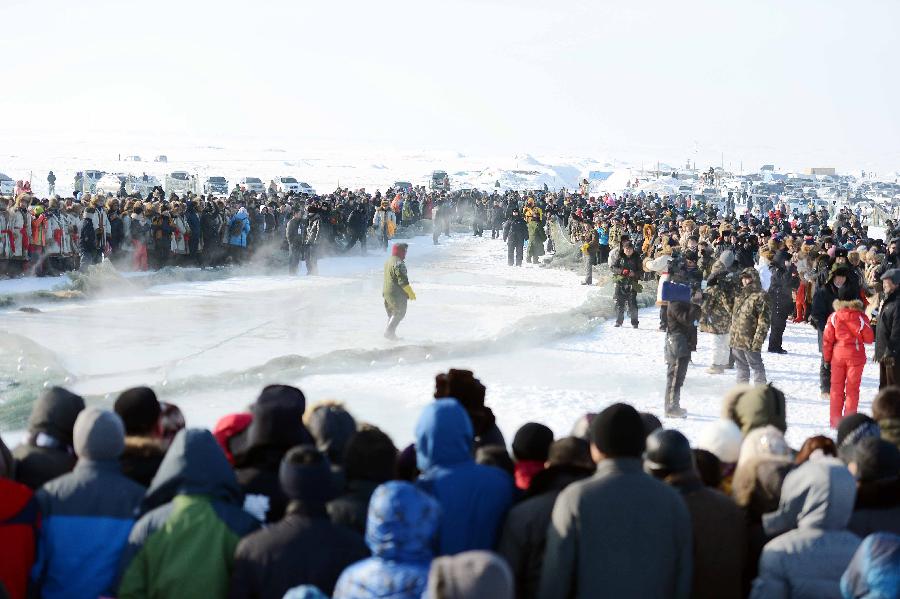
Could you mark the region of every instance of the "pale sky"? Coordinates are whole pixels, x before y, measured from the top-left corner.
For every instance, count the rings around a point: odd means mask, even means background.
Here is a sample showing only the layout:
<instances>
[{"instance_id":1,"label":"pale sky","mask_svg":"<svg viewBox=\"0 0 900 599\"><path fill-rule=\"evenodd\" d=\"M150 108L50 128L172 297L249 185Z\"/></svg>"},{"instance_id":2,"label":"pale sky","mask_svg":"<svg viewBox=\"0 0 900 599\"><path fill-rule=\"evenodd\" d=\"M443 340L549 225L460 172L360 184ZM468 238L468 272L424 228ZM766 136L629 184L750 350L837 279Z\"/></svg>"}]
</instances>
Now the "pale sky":
<instances>
[{"instance_id":1,"label":"pale sky","mask_svg":"<svg viewBox=\"0 0 900 599\"><path fill-rule=\"evenodd\" d=\"M678 160L727 154L728 160L798 157L821 164L900 169L899 1L895 0L685 0L598 0L585 2L521 0L370 1L262 0L235 3L224 0L0 0L0 70L8 84L0 98L0 153L11 153L3 142L3 130L29 134L104 135L111 131L214 138L222 134L383 143L399 146L452 148L467 151L606 153Z\"/></svg>"}]
</instances>

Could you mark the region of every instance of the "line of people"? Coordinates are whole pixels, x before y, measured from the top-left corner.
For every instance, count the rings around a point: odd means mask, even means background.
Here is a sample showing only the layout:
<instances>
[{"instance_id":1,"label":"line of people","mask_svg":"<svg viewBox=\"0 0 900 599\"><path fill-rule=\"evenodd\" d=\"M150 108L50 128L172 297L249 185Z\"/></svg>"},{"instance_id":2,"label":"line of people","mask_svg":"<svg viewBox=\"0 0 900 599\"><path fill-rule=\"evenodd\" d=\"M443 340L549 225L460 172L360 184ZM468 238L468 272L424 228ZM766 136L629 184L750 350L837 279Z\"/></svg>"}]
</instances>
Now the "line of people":
<instances>
[{"instance_id":1,"label":"line of people","mask_svg":"<svg viewBox=\"0 0 900 599\"><path fill-rule=\"evenodd\" d=\"M787 445L784 395L771 385L738 386L723 399L722 418L705 426L693 447L679 431L662 428L658 418L621 403L578 418L570 435L557 439L549 428L535 421L522 426L511 441L512 456L485 400L486 388L470 371L451 370L436 377L434 400L421 411L412 445L401 450L375 425L359 422L334 400L309 406L299 388L267 385L247 411L223 416L211 431L187 427L178 410L144 387L123 391L110 410L84 404L82 398L60 387L47 390L34 402L27 440L11 452L0 442L0 591L11 597L264 597L405 598L712 597L894 597L900 590L900 387L886 387L875 398L872 417L857 413L841 420L836 438L813 436L796 452Z\"/></svg>"}]
</instances>

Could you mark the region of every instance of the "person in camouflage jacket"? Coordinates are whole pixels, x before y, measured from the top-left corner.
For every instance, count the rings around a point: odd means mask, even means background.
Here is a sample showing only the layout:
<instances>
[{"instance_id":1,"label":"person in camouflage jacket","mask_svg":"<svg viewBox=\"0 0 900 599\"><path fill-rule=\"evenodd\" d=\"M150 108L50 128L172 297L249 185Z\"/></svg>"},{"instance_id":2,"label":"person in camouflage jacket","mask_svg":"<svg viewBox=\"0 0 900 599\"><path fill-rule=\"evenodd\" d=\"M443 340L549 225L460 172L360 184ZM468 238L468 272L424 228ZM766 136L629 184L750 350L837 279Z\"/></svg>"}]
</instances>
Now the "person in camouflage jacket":
<instances>
[{"instance_id":1,"label":"person in camouflage jacket","mask_svg":"<svg viewBox=\"0 0 900 599\"><path fill-rule=\"evenodd\" d=\"M707 287L703 298L700 331L713 334L713 362L707 372L711 374L722 374L730 361L729 333L731 328L733 307L738 283L735 279L735 275L730 270L734 262L734 253L727 249L721 254L712 267L712 272L707 281Z\"/></svg>"},{"instance_id":2,"label":"person in camouflage jacket","mask_svg":"<svg viewBox=\"0 0 900 599\"><path fill-rule=\"evenodd\" d=\"M769 330L771 319L771 309L769 297L762 289L758 271L754 268L746 268L740 273L742 287L736 295L730 330L730 346L735 359L738 383L747 383L752 369L755 384L764 384L766 380L766 373L760 352Z\"/></svg>"}]
</instances>

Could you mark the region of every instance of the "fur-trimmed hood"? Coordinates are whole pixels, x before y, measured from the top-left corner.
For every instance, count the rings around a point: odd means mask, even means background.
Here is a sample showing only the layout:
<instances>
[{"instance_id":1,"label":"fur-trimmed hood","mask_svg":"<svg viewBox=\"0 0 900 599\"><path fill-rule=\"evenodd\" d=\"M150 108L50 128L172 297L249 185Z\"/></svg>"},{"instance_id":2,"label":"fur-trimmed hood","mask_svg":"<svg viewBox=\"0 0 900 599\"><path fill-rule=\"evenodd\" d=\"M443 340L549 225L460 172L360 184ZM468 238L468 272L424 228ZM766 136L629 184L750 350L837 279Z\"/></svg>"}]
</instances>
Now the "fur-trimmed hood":
<instances>
[{"instance_id":1,"label":"fur-trimmed hood","mask_svg":"<svg viewBox=\"0 0 900 599\"><path fill-rule=\"evenodd\" d=\"M857 299L853 300L841 300L837 299L833 302L832 306L835 312L839 311L843 309L850 309L862 312L864 310L864 306L862 301Z\"/></svg>"}]
</instances>

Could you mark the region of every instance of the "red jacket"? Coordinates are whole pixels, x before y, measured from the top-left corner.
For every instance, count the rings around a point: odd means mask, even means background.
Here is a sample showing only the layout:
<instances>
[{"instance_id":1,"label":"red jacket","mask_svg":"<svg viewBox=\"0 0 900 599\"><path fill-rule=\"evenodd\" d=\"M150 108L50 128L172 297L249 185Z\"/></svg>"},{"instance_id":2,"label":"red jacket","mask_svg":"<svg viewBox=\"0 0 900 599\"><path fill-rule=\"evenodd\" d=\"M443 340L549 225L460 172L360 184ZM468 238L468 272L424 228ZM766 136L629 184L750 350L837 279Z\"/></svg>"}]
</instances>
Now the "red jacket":
<instances>
[{"instance_id":1,"label":"red jacket","mask_svg":"<svg viewBox=\"0 0 900 599\"><path fill-rule=\"evenodd\" d=\"M834 356L852 363L865 363L866 359L865 344L871 344L874 340L874 334L868 318L863 311L862 301L857 300L850 301L835 301L833 305L836 311L829 317L824 331L822 349L825 362L831 362Z\"/></svg>"},{"instance_id":2,"label":"red jacket","mask_svg":"<svg viewBox=\"0 0 900 599\"><path fill-rule=\"evenodd\" d=\"M39 510L31 489L26 486L9 479L0 477L0 581L12 599L25 599L29 574L35 558L35 540L39 522Z\"/></svg>"}]
</instances>

